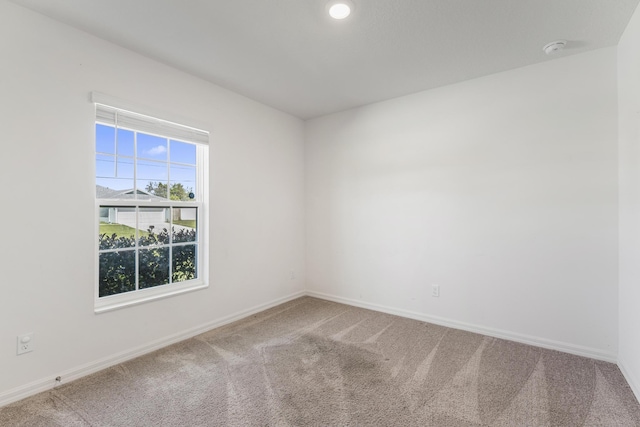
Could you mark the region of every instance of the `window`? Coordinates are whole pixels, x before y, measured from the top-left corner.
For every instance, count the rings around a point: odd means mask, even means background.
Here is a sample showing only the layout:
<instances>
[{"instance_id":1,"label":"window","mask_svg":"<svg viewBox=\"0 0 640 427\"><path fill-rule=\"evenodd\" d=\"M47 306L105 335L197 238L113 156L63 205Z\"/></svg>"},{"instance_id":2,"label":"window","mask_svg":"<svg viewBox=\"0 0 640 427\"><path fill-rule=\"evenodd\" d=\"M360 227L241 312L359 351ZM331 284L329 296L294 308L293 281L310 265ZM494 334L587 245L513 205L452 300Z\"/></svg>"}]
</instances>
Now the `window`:
<instances>
[{"instance_id":1,"label":"window","mask_svg":"<svg viewBox=\"0 0 640 427\"><path fill-rule=\"evenodd\" d=\"M97 248L96 311L102 311L206 287L206 201L208 133L200 130L113 107L96 102L95 145Z\"/></svg>"}]
</instances>

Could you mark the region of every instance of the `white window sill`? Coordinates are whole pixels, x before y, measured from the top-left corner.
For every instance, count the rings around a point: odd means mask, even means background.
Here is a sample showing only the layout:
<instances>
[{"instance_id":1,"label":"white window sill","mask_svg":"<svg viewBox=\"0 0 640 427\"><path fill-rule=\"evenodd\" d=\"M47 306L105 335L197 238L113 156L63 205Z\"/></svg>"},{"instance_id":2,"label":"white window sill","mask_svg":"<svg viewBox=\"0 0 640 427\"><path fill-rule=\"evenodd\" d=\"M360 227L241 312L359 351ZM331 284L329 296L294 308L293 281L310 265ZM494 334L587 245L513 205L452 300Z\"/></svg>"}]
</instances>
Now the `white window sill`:
<instances>
[{"instance_id":1,"label":"white window sill","mask_svg":"<svg viewBox=\"0 0 640 427\"><path fill-rule=\"evenodd\" d=\"M99 298L95 301L94 312L98 314L148 302L207 288L209 283L199 281L194 283L187 283L167 285L115 295Z\"/></svg>"}]
</instances>

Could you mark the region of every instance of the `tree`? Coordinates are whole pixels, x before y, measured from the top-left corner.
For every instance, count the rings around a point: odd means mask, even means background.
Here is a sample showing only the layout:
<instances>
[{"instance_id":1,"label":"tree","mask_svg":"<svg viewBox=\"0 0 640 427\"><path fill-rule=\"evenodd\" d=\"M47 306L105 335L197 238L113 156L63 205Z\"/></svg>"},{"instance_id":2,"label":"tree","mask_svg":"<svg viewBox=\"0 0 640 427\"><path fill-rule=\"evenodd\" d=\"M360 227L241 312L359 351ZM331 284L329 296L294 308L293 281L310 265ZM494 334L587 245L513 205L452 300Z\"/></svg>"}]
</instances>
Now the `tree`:
<instances>
[{"instance_id":1,"label":"tree","mask_svg":"<svg viewBox=\"0 0 640 427\"><path fill-rule=\"evenodd\" d=\"M150 182L145 188L148 193L155 195L162 198L167 198L167 184L165 184L161 182L153 183L155 182Z\"/></svg>"},{"instance_id":2,"label":"tree","mask_svg":"<svg viewBox=\"0 0 640 427\"><path fill-rule=\"evenodd\" d=\"M171 200L182 201L186 201L190 200L189 195L193 190L190 188L185 188L182 183L177 182L172 184L169 189L170 197ZM158 197L167 198L167 184L160 182L150 182L146 187L146 191Z\"/></svg>"},{"instance_id":3,"label":"tree","mask_svg":"<svg viewBox=\"0 0 640 427\"><path fill-rule=\"evenodd\" d=\"M182 201L189 200L189 194L193 189L186 189L182 184L178 182L171 185L170 192L170 199L175 200Z\"/></svg>"}]
</instances>

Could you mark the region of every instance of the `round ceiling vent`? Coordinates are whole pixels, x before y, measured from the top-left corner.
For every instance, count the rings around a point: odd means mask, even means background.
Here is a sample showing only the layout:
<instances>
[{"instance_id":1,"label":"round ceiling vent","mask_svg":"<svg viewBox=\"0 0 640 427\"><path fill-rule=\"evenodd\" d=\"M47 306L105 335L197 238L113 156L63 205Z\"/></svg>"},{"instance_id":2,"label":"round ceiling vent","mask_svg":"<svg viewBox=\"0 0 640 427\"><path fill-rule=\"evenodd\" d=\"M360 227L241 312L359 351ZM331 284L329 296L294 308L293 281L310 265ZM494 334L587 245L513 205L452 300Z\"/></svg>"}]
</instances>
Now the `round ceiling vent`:
<instances>
[{"instance_id":1,"label":"round ceiling vent","mask_svg":"<svg viewBox=\"0 0 640 427\"><path fill-rule=\"evenodd\" d=\"M548 55L554 54L564 49L567 43L566 41L562 40L558 40L549 43L543 47L543 51Z\"/></svg>"}]
</instances>

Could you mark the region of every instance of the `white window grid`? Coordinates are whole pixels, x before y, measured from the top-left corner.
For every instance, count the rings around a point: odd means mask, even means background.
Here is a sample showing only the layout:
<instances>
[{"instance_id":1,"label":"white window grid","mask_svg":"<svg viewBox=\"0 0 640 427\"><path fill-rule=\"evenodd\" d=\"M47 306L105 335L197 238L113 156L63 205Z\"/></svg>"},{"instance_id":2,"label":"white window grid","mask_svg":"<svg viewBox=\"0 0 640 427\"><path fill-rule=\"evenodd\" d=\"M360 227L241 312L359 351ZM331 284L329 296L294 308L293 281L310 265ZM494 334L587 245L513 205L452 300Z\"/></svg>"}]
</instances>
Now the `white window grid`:
<instances>
[{"instance_id":1,"label":"white window grid","mask_svg":"<svg viewBox=\"0 0 640 427\"><path fill-rule=\"evenodd\" d=\"M96 198L96 228L99 234L99 210L104 207L127 207L136 208L135 246L127 248L99 249L96 243L95 296L95 312L102 312L206 287L208 286L207 279L203 274L207 267L206 252L206 241L202 240L206 232L206 224L204 220L206 212L205 201L207 184L205 180L207 168L206 160L208 149L206 145L147 131L140 131L128 127L118 126L117 122L113 124L96 119L95 123L115 127L115 145L114 154L95 151L95 155L113 156L115 169L118 158L131 159L133 163L133 184L134 200L111 198ZM172 230L169 230L170 244L139 246L140 231L138 227L139 213L141 208L196 208L196 224L197 228L195 241L187 242L172 242ZM167 161L142 158L147 161L167 164L167 200L147 200L138 197L137 178L137 140L139 132L145 134L167 139ZM99 255L106 252L135 251L135 290L118 294L99 297ZM193 144L196 148L196 179L194 193L194 201L186 201L170 200L171 166L180 166L195 167L191 164L171 161L171 140L182 143ZM169 284L140 289L139 281L139 251L155 247L169 247ZM196 254L196 275L194 279L178 282L172 282L173 270L173 247L194 245ZM119 155L118 150L118 128L134 132L133 156ZM173 228L173 213L171 210L170 219Z\"/></svg>"}]
</instances>

